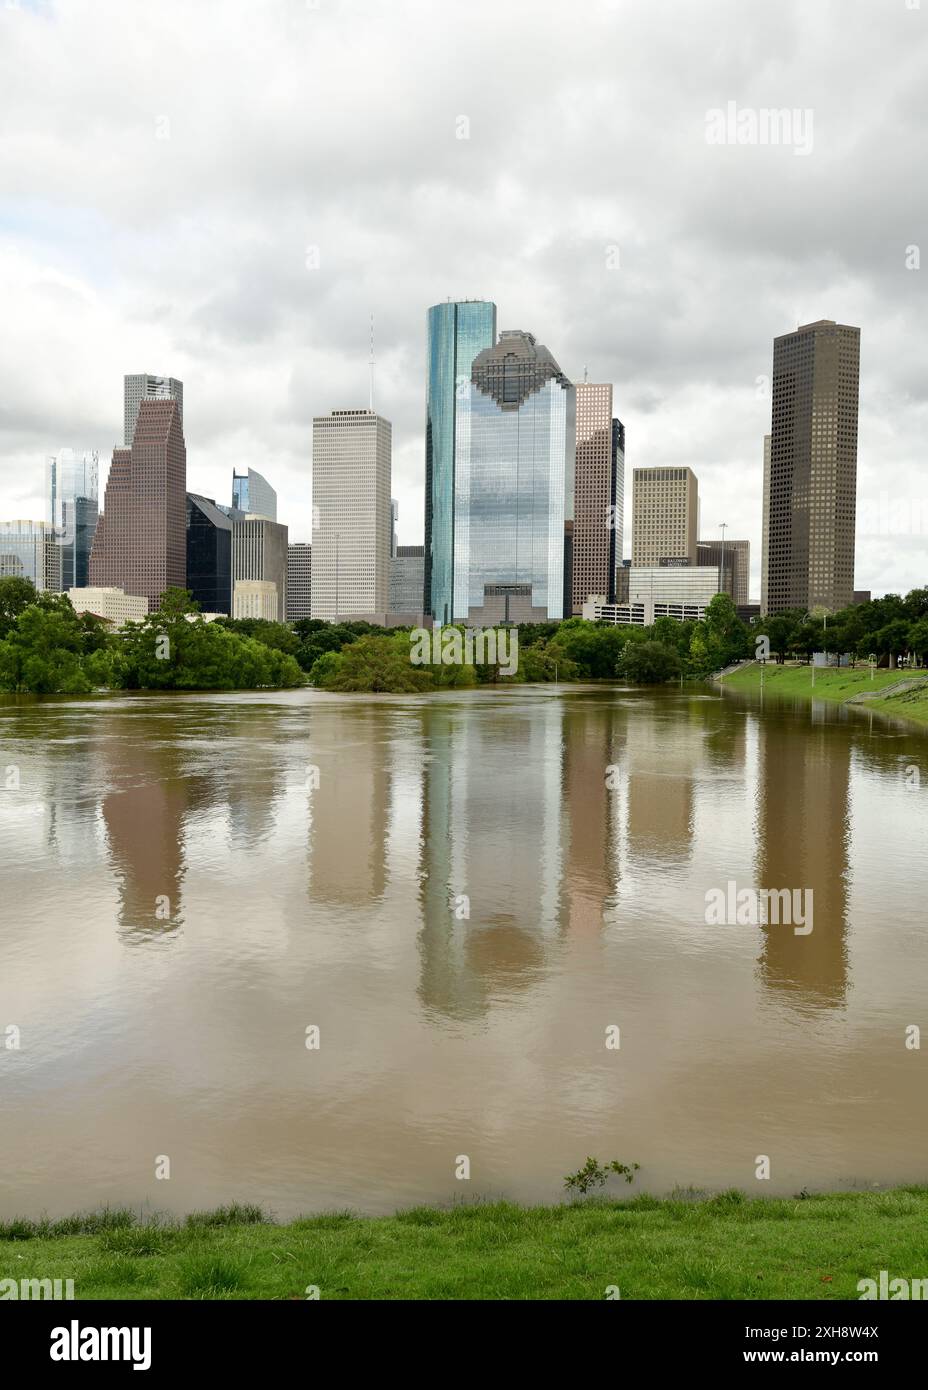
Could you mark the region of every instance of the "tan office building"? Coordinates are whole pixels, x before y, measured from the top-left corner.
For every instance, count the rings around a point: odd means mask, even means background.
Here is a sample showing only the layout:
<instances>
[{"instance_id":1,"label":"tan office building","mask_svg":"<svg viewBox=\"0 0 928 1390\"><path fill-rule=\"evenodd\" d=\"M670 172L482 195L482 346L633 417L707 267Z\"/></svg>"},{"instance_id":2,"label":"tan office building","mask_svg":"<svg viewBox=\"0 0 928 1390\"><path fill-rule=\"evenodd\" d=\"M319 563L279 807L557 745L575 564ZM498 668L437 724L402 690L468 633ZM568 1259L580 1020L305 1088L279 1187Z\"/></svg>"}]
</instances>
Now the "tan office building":
<instances>
[{"instance_id":1,"label":"tan office building","mask_svg":"<svg viewBox=\"0 0 928 1390\"><path fill-rule=\"evenodd\" d=\"M658 566L668 563L696 566L698 539L698 481L690 468L662 468L635 468L633 475L632 567Z\"/></svg>"},{"instance_id":2,"label":"tan office building","mask_svg":"<svg viewBox=\"0 0 928 1390\"><path fill-rule=\"evenodd\" d=\"M313 512L311 617L331 621L384 613L389 609L390 560L392 531L391 496L392 429L390 423L369 409L336 411L313 420Z\"/></svg>"},{"instance_id":3,"label":"tan office building","mask_svg":"<svg viewBox=\"0 0 928 1390\"><path fill-rule=\"evenodd\" d=\"M773 388L766 553L762 569L766 577L766 609L772 613L792 608L837 610L851 604L854 590L855 527L860 328L822 319L774 339Z\"/></svg>"}]
</instances>

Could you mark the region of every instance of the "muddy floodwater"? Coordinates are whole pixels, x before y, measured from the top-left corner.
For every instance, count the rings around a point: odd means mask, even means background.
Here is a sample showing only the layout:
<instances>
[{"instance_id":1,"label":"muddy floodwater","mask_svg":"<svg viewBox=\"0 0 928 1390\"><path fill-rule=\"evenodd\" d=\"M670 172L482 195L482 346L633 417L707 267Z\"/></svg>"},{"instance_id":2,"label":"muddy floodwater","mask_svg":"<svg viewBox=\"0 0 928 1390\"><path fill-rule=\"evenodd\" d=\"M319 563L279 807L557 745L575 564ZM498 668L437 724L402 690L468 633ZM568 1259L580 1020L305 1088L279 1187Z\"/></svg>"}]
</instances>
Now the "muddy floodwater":
<instances>
[{"instance_id":1,"label":"muddy floodwater","mask_svg":"<svg viewBox=\"0 0 928 1390\"><path fill-rule=\"evenodd\" d=\"M928 1033L920 1050L912 1027L928 1028L928 735L827 705L776 705L717 692L545 686L412 697L344 697L312 692L0 702L0 1214L58 1215L108 1202L183 1212L236 1199L263 1204L279 1216L344 1207L370 1212L479 1195L549 1202L588 1155L642 1165L634 1188L664 1193L677 1186L773 1193L925 1180L928 1146ZM780 922L718 920L706 903L786 888L812 907L811 931ZM758 1156L769 1157L770 1181L755 1178Z\"/></svg>"}]
</instances>

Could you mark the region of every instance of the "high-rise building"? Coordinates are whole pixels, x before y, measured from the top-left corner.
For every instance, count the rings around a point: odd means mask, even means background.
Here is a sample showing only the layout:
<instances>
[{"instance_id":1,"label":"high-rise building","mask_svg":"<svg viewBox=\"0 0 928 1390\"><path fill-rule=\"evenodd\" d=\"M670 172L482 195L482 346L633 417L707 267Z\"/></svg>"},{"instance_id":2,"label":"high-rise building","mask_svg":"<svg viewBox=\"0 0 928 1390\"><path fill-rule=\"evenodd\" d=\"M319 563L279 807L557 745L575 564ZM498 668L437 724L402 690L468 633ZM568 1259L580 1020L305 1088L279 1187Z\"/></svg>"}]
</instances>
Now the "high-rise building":
<instances>
[{"instance_id":1,"label":"high-rise building","mask_svg":"<svg viewBox=\"0 0 928 1390\"><path fill-rule=\"evenodd\" d=\"M312 464L314 521L312 568L312 617L330 621L383 613L388 610L391 533L391 503L392 431L390 423L369 409L336 411L314 419Z\"/></svg>"},{"instance_id":2,"label":"high-rise building","mask_svg":"<svg viewBox=\"0 0 928 1390\"><path fill-rule=\"evenodd\" d=\"M114 451L104 499L104 509L94 537L89 564L89 585L93 587L117 587L132 595L145 596L154 610L167 587L186 587L186 453L179 403L173 399L145 399L140 402L131 448L117 447Z\"/></svg>"},{"instance_id":3,"label":"high-rise building","mask_svg":"<svg viewBox=\"0 0 928 1390\"><path fill-rule=\"evenodd\" d=\"M203 612L232 615L232 522L216 505L214 500L188 493L186 497L186 560L187 574L186 587Z\"/></svg>"},{"instance_id":4,"label":"high-rise building","mask_svg":"<svg viewBox=\"0 0 928 1390\"><path fill-rule=\"evenodd\" d=\"M774 339L769 507L767 531L767 610L772 613L792 608L837 610L851 604L854 586L855 524L860 328L822 319Z\"/></svg>"},{"instance_id":5,"label":"high-rise building","mask_svg":"<svg viewBox=\"0 0 928 1390\"><path fill-rule=\"evenodd\" d=\"M135 428L141 402L146 399L173 400L178 403L181 432L183 429L183 383L177 379L146 374L125 375L124 382L124 447L130 448L134 438Z\"/></svg>"},{"instance_id":6,"label":"high-rise building","mask_svg":"<svg viewBox=\"0 0 928 1390\"><path fill-rule=\"evenodd\" d=\"M457 435L457 395L470 381L473 361L478 354L496 343L497 306L490 301L471 300L441 303L428 310L428 366L426 412L426 440L424 610L439 622L450 622L454 608L454 535Z\"/></svg>"},{"instance_id":7,"label":"high-rise building","mask_svg":"<svg viewBox=\"0 0 928 1390\"><path fill-rule=\"evenodd\" d=\"M612 422L613 450L613 475L615 491L613 499L614 535L614 582L617 599L619 586L622 578L621 572L624 565L624 519L626 435L624 423L615 417Z\"/></svg>"},{"instance_id":8,"label":"high-rise building","mask_svg":"<svg viewBox=\"0 0 928 1390\"><path fill-rule=\"evenodd\" d=\"M764 437L763 460L763 491L762 536L761 589L760 616L766 616L768 609L768 581L769 535L771 456L771 435L767 433Z\"/></svg>"},{"instance_id":9,"label":"high-rise building","mask_svg":"<svg viewBox=\"0 0 928 1390\"><path fill-rule=\"evenodd\" d=\"M612 385L584 381L576 384L576 452L574 514L572 532L572 613L581 614L584 601L592 594L605 594L611 602L615 597L617 558L621 561L624 478L619 475L624 465L624 427L612 415Z\"/></svg>"},{"instance_id":10,"label":"high-rise building","mask_svg":"<svg viewBox=\"0 0 928 1390\"><path fill-rule=\"evenodd\" d=\"M312 546L308 542L293 542L288 545L287 558L286 593L286 620L291 623L311 616Z\"/></svg>"},{"instance_id":11,"label":"high-rise building","mask_svg":"<svg viewBox=\"0 0 928 1390\"><path fill-rule=\"evenodd\" d=\"M736 607L749 605L750 573L750 541L727 538L723 541L699 541L697 549L697 562L699 566L710 566L721 567L719 592L729 593Z\"/></svg>"},{"instance_id":12,"label":"high-rise building","mask_svg":"<svg viewBox=\"0 0 928 1390\"><path fill-rule=\"evenodd\" d=\"M30 580L38 592L62 592L62 555L56 528L46 521L14 520L0 524L0 577L16 577Z\"/></svg>"},{"instance_id":13,"label":"high-rise building","mask_svg":"<svg viewBox=\"0 0 928 1390\"><path fill-rule=\"evenodd\" d=\"M46 459L46 494L47 520L56 530L61 549L62 569L62 590L87 584L89 558L99 513L99 455L96 451L63 449Z\"/></svg>"},{"instance_id":14,"label":"high-rise building","mask_svg":"<svg viewBox=\"0 0 928 1390\"><path fill-rule=\"evenodd\" d=\"M634 468L633 486L632 566L675 565L695 565L697 561L698 523L698 483L695 475L689 467Z\"/></svg>"},{"instance_id":15,"label":"high-rise building","mask_svg":"<svg viewBox=\"0 0 928 1390\"><path fill-rule=\"evenodd\" d=\"M266 518L272 521L277 521L277 493L262 475L250 467L244 475L233 471L232 500L232 510Z\"/></svg>"},{"instance_id":16,"label":"high-rise building","mask_svg":"<svg viewBox=\"0 0 928 1390\"><path fill-rule=\"evenodd\" d=\"M573 519L574 464L576 440L575 389L546 347L525 331L502 331L498 344L479 353L473 361L470 380L459 386L455 431L455 472L453 534L454 573L452 619L476 624L557 619L569 614L571 589L567 530Z\"/></svg>"},{"instance_id":17,"label":"high-rise building","mask_svg":"<svg viewBox=\"0 0 928 1390\"><path fill-rule=\"evenodd\" d=\"M250 583L261 582L274 584L276 591L275 621L285 622L288 537L288 526L269 520L265 516L249 516L232 522L232 562L233 610L236 606L235 595L239 584L244 581Z\"/></svg>"},{"instance_id":18,"label":"high-rise building","mask_svg":"<svg viewBox=\"0 0 928 1390\"><path fill-rule=\"evenodd\" d=\"M398 546L395 556L391 559L389 605L390 612L394 614L421 615L424 581L424 545L419 545Z\"/></svg>"}]
</instances>

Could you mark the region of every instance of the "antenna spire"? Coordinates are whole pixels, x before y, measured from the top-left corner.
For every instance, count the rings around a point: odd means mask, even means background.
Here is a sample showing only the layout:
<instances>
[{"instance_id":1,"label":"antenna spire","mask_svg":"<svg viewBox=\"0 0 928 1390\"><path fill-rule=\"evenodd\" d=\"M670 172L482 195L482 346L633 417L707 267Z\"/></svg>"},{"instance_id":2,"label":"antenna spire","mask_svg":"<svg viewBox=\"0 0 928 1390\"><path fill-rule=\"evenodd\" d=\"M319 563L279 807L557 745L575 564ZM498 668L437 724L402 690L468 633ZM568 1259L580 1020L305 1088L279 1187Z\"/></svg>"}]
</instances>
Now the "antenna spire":
<instances>
[{"instance_id":1,"label":"antenna spire","mask_svg":"<svg viewBox=\"0 0 928 1390\"><path fill-rule=\"evenodd\" d=\"M374 340L374 316L371 312L370 321L370 357L369 361L370 377L370 409L372 413L374 409L374 373L375 363Z\"/></svg>"}]
</instances>

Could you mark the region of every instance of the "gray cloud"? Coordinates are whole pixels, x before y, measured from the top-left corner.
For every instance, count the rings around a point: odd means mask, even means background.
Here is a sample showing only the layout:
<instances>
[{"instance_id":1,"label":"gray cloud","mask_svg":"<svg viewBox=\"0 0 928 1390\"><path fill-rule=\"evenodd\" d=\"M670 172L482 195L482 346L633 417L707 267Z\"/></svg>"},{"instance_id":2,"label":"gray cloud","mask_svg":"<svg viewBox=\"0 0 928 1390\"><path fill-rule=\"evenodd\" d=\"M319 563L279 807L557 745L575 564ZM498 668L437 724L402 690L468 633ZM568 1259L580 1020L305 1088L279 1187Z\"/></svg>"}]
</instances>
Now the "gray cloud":
<instances>
[{"instance_id":1,"label":"gray cloud","mask_svg":"<svg viewBox=\"0 0 928 1390\"><path fill-rule=\"evenodd\" d=\"M927 419L925 270L905 269L905 247L928 241L922 134L928 107L928 12L858 0L791 0L589 3L571 13L552 0L479 0L452 10L419 0L184 3L180 0L72 0L33 5L0 11L0 215L0 515L41 515L42 457L64 444L110 450L120 431L122 373L144 369L184 378L190 487L228 501L232 465L252 463L273 479L294 538L309 537L312 414L366 403L369 314L376 315L376 406L394 422L394 472L402 541L422 538L425 308L448 295L494 297L503 327L527 327L549 346L568 374L613 381L632 465L689 462L700 478L703 531L750 537L758 590L762 437L768 426L772 336L822 316L862 326L860 497L914 502L928 496L922 461ZM732 101L739 107L812 110L813 146L805 158L782 146L706 144L706 112ZM926 536L859 535L857 584L880 592L925 582Z\"/></svg>"}]
</instances>

